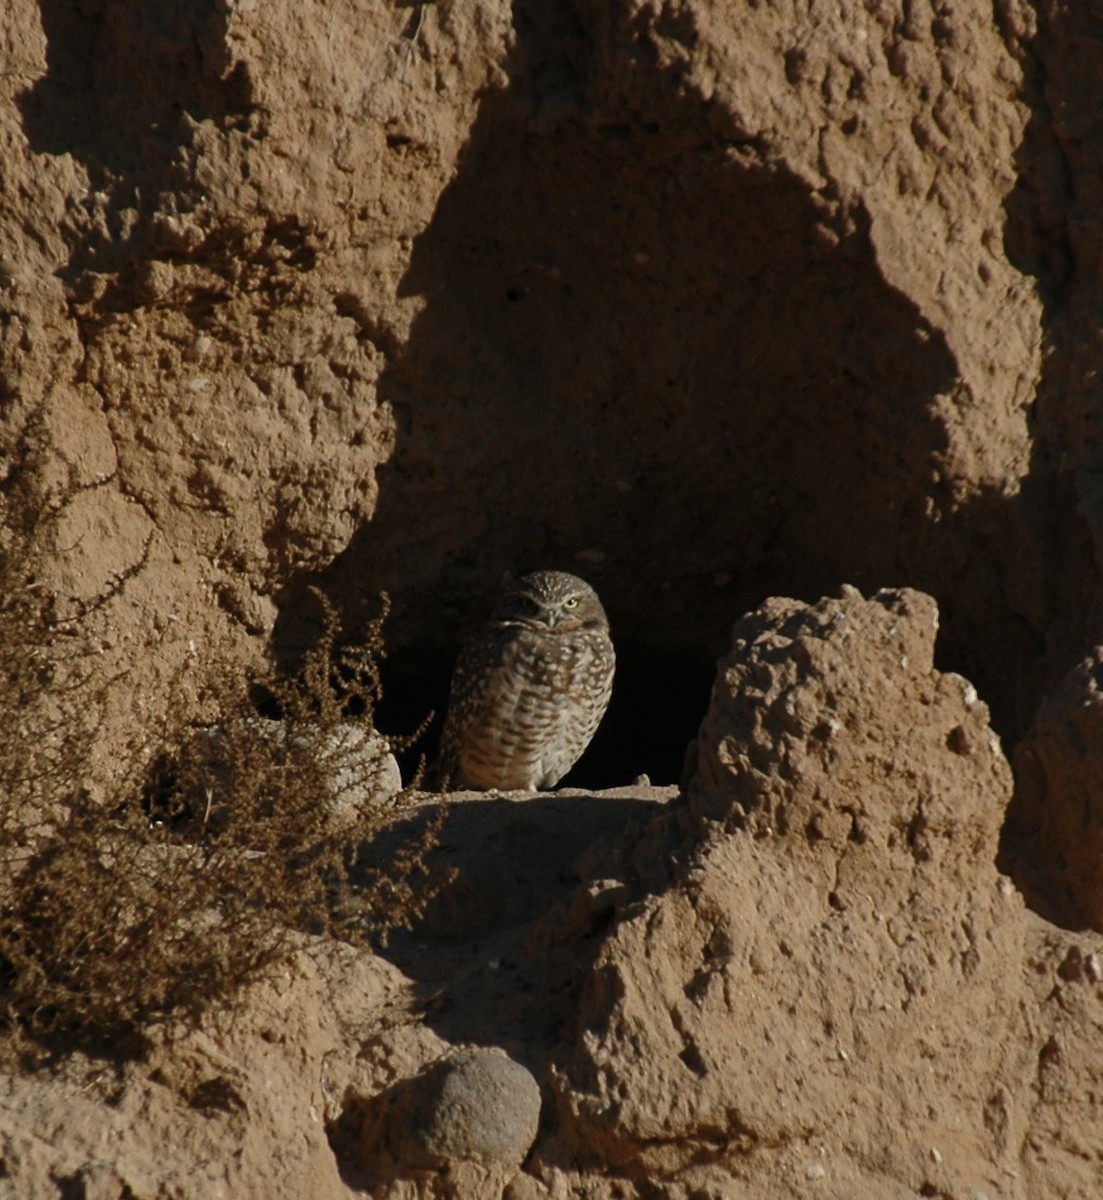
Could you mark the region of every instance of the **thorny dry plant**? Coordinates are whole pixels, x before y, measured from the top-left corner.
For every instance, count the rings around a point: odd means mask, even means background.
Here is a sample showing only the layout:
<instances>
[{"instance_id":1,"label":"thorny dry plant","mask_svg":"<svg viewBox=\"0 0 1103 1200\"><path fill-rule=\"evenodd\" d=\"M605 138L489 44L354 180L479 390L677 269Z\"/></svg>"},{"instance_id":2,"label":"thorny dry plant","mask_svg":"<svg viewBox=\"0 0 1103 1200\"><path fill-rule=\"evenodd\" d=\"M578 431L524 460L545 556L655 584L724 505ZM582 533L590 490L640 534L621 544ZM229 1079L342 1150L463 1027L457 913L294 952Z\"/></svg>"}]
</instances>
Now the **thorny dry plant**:
<instances>
[{"instance_id":1,"label":"thorny dry plant","mask_svg":"<svg viewBox=\"0 0 1103 1200\"><path fill-rule=\"evenodd\" d=\"M287 957L305 931L359 941L411 922L444 883L430 879L424 860L444 821L442 809L384 870L370 864L370 839L408 802L409 792L359 805L354 821L335 819L335 787L370 790L388 746L368 733L379 696L386 598L361 647L338 648L338 615L320 594L325 629L296 677L256 680L277 700L281 721L259 719L243 679L212 679L221 715L213 754L211 732L166 731L167 751L155 780L124 769L107 795L91 793L85 782L98 728L86 715L102 711L104 683L74 670L58 672L59 639L55 600L38 580L68 496L49 504L38 481L45 444L30 431L21 442L22 457L0 483L0 777L0 1022L17 1048L88 1046L122 1051L158 1020L194 1022L208 1009L231 1009L240 991ZM349 706L356 706L368 751L349 757Z\"/></svg>"}]
</instances>

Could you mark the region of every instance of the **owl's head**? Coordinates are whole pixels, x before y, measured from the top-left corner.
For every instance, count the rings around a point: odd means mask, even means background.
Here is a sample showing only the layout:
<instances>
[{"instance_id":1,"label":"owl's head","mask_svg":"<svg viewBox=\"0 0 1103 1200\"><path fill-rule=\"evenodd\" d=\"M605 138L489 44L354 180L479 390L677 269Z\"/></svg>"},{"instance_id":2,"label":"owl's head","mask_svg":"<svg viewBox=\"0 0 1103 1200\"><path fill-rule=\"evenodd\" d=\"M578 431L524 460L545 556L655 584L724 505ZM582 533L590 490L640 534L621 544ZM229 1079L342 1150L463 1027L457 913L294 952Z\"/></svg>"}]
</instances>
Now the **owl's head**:
<instances>
[{"instance_id":1,"label":"owl's head","mask_svg":"<svg viewBox=\"0 0 1103 1200\"><path fill-rule=\"evenodd\" d=\"M569 573L556 571L538 571L512 579L507 579L504 593L495 613L497 619L560 632L568 632L581 628L608 629L608 621L601 603L592 587L583 580Z\"/></svg>"}]
</instances>

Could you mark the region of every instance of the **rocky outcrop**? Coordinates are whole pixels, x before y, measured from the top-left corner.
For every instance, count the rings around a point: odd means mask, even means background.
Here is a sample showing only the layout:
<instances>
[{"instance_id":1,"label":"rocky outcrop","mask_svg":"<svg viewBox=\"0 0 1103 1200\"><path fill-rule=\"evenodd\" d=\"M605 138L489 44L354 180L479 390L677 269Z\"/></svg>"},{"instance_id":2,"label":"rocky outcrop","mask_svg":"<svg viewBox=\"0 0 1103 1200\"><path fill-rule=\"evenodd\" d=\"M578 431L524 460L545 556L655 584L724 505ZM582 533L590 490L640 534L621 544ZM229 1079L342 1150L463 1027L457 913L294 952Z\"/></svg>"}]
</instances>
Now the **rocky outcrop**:
<instances>
[{"instance_id":1,"label":"rocky outcrop","mask_svg":"<svg viewBox=\"0 0 1103 1200\"><path fill-rule=\"evenodd\" d=\"M847 578L865 589L907 582L940 598L946 659L976 682L1011 737L1027 726L1041 690L1053 537L1079 527L1049 484L1054 453L1035 454L1028 409L1041 372L1042 296L1002 239L1034 111L1033 12L1025 7L891 10L862 4L802 17L775 3L734 15L712 0L678 8L512 5L270 4L261 23L248 5L198 2L191 18L146 24L127 5L106 5L95 22L19 0L10 25L4 190L20 200L0 235L7 391L6 447L38 416L51 441L49 489L68 509L47 577L74 621L65 642L108 688L103 738L143 740L165 707L199 709L208 666L294 656L319 628L306 586L321 581L353 636L384 588L391 593L392 702L411 728L441 703L457 626L505 569L548 564L582 570L608 599L623 675L681 697L699 694L734 617L769 595L820 596ZM637 770L671 781L701 710L632 699L613 706L608 746L644 748ZM1043 221L1026 200L1016 206L1018 247ZM1073 638L1086 601L1071 589L1060 617ZM133 663L141 663L140 694L125 683ZM632 777L606 765L605 782Z\"/></svg>"},{"instance_id":2,"label":"rocky outcrop","mask_svg":"<svg viewBox=\"0 0 1103 1200\"><path fill-rule=\"evenodd\" d=\"M1006 1046L1022 1072L1033 1038L1016 1003L1007 1004L1009 967L1023 956L1023 913L1011 883L994 869L997 836L1011 789L1010 772L972 685L932 667L938 610L928 596L905 590L865 599L849 589L812 607L785 600L771 601L736 624L732 652L721 661L688 784L689 812L700 835L679 882L630 911L601 951L581 1005L579 1039L560 1100L574 1138L594 1156L634 1171L672 1173L702 1160L732 1164L761 1159L798 1175L817 1166L836 1188L861 1182L862 1194L995 1189L1016 1165L1017 1148L995 1145L984 1123L985 1106L1007 1072Z\"/></svg>"}]
</instances>

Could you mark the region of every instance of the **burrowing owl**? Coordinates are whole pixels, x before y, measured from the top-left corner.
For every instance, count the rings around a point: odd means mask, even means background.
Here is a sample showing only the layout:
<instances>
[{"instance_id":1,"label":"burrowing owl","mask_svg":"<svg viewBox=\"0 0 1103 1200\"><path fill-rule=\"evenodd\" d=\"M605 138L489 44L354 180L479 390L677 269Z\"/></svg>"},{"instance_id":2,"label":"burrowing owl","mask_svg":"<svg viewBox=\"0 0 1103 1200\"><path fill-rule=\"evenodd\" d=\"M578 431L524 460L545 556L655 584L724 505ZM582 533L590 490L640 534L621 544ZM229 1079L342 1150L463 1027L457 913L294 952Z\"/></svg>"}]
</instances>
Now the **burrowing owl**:
<instances>
[{"instance_id":1,"label":"burrowing owl","mask_svg":"<svg viewBox=\"0 0 1103 1200\"><path fill-rule=\"evenodd\" d=\"M455 667L441 749L441 772L446 785L483 789L534 790L553 787L577 761L590 741L609 703L616 660L605 613L595 591L578 577L559 571L540 571L509 581L491 616L463 645Z\"/></svg>"}]
</instances>

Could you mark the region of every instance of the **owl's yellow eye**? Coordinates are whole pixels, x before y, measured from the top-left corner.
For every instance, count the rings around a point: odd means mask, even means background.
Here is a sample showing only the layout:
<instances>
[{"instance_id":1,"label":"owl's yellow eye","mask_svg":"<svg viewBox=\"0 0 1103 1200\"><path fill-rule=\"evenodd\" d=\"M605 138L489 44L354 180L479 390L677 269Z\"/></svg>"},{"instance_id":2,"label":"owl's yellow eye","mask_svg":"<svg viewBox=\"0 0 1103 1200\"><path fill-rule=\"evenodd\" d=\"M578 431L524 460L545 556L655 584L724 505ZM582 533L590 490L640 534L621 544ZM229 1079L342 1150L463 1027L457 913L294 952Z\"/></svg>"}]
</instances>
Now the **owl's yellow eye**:
<instances>
[{"instance_id":1,"label":"owl's yellow eye","mask_svg":"<svg viewBox=\"0 0 1103 1200\"><path fill-rule=\"evenodd\" d=\"M579 597L575 596L570 596L563 601L563 608L569 611L577 608L579 601Z\"/></svg>"}]
</instances>

